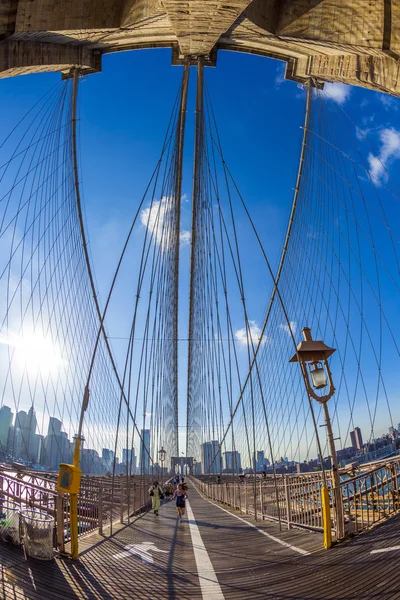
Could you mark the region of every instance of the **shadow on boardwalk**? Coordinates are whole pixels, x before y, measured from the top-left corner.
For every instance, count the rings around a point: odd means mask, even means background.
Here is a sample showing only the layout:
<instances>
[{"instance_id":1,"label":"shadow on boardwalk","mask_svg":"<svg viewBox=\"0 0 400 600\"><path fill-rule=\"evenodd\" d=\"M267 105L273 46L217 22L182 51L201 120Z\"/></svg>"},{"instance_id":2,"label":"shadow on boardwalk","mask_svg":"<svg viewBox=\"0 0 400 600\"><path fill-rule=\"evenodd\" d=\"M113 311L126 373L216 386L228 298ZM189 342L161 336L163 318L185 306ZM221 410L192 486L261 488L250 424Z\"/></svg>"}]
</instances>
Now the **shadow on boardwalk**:
<instances>
[{"instance_id":1,"label":"shadow on boardwalk","mask_svg":"<svg viewBox=\"0 0 400 600\"><path fill-rule=\"evenodd\" d=\"M265 536L231 514L209 503L191 488L189 496L196 523L225 599L310 600L400 600L400 583L399 578L400 550L379 554L371 554L371 550L399 545L400 533L400 516L394 518L372 531L329 551L312 551L322 543L319 536L293 531L280 531L275 525L264 522L256 525L274 538ZM158 518L149 512L107 538L94 534L80 540L81 556L79 562L57 559L49 563L25 558L20 548L0 544L0 600L99 600L196 600L202 598L190 531L190 522L178 524L173 503L165 503ZM311 553L301 556L293 547L303 545Z\"/></svg>"}]
</instances>

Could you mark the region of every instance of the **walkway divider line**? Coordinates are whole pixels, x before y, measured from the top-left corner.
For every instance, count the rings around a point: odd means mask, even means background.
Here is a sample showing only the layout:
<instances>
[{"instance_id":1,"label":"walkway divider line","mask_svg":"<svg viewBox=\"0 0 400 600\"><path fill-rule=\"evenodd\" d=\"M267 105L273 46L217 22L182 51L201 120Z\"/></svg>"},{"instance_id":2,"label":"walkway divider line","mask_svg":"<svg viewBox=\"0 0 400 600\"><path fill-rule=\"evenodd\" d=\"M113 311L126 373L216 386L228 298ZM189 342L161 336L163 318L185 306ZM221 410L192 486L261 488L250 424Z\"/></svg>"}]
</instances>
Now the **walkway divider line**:
<instances>
[{"instance_id":1,"label":"walkway divider line","mask_svg":"<svg viewBox=\"0 0 400 600\"><path fill-rule=\"evenodd\" d=\"M198 574L202 595L204 600L225 600L214 569L195 520L194 515L188 500L186 500L186 506L188 521Z\"/></svg>"},{"instance_id":2,"label":"walkway divider line","mask_svg":"<svg viewBox=\"0 0 400 600\"><path fill-rule=\"evenodd\" d=\"M375 554L387 552L398 550L400 550L400 546L395 546L391 547L383 548L373 550L369 553L371 554Z\"/></svg>"},{"instance_id":3,"label":"walkway divider line","mask_svg":"<svg viewBox=\"0 0 400 600\"><path fill-rule=\"evenodd\" d=\"M266 532L255 525L232 512L229 511L205 497L193 482L191 479L191 484L195 487L196 491L208 502L223 511L241 521L254 529L266 537L276 542L281 545L289 548L298 553L304 555L308 555L312 553L296 546L290 544Z\"/></svg>"}]
</instances>

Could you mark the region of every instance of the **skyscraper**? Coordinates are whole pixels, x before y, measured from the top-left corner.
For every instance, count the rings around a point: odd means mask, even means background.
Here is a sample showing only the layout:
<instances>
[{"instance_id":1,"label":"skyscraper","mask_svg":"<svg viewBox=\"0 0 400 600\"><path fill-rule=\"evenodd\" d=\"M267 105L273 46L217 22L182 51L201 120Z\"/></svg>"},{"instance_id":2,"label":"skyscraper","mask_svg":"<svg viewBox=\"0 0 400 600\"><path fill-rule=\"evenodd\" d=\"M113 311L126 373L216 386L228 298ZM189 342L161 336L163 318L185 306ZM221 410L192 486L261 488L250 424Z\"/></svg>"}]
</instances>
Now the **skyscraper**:
<instances>
[{"instance_id":1,"label":"skyscraper","mask_svg":"<svg viewBox=\"0 0 400 600\"><path fill-rule=\"evenodd\" d=\"M141 436L142 438L140 444L140 472L146 474L150 473L150 429L141 429Z\"/></svg>"},{"instance_id":2,"label":"skyscraper","mask_svg":"<svg viewBox=\"0 0 400 600\"><path fill-rule=\"evenodd\" d=\"M201 455L202 473L205 474L209 473L212 474L217 474L221 473L222 469L222 459L221 454L219 448L219 444L217 440L214 440L210 442L206 442L201 445Z\"/></svg>"},{"instance_id":3,"label":"skyscraper","mask_svg":"<svg viewBox=\"0 0 400 600\"><path fill-rule=\"evenodd\" d=\"M361 431L359 427L355 427L354 431L350 431L350 436L352 447L355 449L362 449L363 445L363 441Z\"/></svg>"},{"instance_id":4,"label":"skyscraper","mask_svg":"<svg viewBox=\"0 0 400 600\"><path fill-rule=\"evenodd\" d=\"M356 446L358 449L362 449L363 445L363 441L361 431L359 427L355 427L354 431L355 435Z\"/></svg>"},{"instance_id":5,"label":"skyscraper","mask_svg":"<svg viewBox=\"0 0 400 600\"><path fill-rule=\"evenodd\" d=\"M14 457L26 460L28 459L28 440L29 436L28 421L28 414L24 410L20 410L16 415L13 434L10 438L9 442L11 447L10 450Z\"/></svg>"},{"instance_id":6,"label":"skyscraper","mask_svg":"<svg viewBox=\"0 0 400 600\"><path fill-rule=\"evenodd\" d=\"M41 449L42 437L36 433L37 423L36 415L32 405L29 410L27 415L26 426L26 430L25 434L28 451L28 460L36 464L39 460Z\"/></svg>"},{"instance_id":7,"label":"skyscraper","mask_svg":"<svg viewBox=\"0 0 400 600\"><path fill-rule=\"evenodd\" d=\"M136 459L135 450L133 449L123 449L122 452L122 462L123 464L128 466L128 470L130 474L134 474L136 471ZM126 468L125 471L126 473Z\"/></svg>"},{"instance_id":8,"label":"skyscraper","mask_svg":"<svg viewBox=\"0 0 400 600\"><path fill-rule=\"evenodd\" d=\"M256 467L256 471L262 472L265 468L264 463L265 460L264 451L257 451Z\"/></svg>"},{"instance_id":9,"label":"skyscraper","mask_svg":"<svg viewBox=\"0 0 400 600\"><path fill-rule=\"evenodd\" d=\"M9 429L12 423L13 414L8 406L2 406L0 410L0 451L5 451L6 450L9 432Z\"/></svg>"},{"instance_id":10,"label":"skyscraper","mask_svg":"<svg viewBox=\"0 0 400 600\"><path fill-rule=\"evenodd\" d=\"M61 430L62 422L58 419L54 417L50 417L49 422L47 435L53 435L57 436L61 434Z\"/></svg>"},{"instance_id":11,"label":"skyscraper","mask_svg":"<svg viewBox=\"0 0 400 600\"><path fill-rule=\"evenodd\" d=\"M71 463L73 456L73 448L66 433L61 431L62 424L60 420L54 417L50 417L47 436L43 440L43 445L41 456L41 464L53 470L58 470L60 463Z\"/></svg>"},{"instance_id":12,"label":"skyscraper","mask_svg":"<svg viewBox=\"0 0 400 600\"><path fill-rule=\"evenodd\" d=\"M27 420L28 416L26 412L22 410L16 413L15 426L16 427L22 430L26 428Z\"/></svg>"},{"instance_id":13,"label":"skyscraper","mask_svg":"<svg viewBox=\"0 0 400 600\"><path fill-rule=\"evenodd\" d=\"M228 451L223 454L223 468L226 473L241 473L242 469L241 468L241 457L239 451Z\"/></svg>"},{"instance_id":14,"label":"skyscraper","mask_svg":"<svg viewBox=\"0 0 400 600\"><path fill-rule=\"evenodd\" d=\"M102 450L102 459L103 469L106 471L110 471L113 469L114 455L114 451L104 448Z\"/></svg>"}]
</instances>

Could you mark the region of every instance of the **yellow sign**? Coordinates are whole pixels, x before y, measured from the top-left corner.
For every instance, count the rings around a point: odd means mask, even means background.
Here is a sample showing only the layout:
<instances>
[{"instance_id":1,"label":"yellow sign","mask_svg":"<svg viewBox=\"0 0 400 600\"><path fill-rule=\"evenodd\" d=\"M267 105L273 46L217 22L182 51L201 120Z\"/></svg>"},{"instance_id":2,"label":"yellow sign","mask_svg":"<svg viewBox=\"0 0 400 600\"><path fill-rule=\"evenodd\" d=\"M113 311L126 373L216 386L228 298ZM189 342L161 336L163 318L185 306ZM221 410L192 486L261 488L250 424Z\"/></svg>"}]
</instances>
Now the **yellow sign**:
<instances>
[{"instance_id":1,"label":"yellow sign","mask_svg":"<svg viewBox=\"0 0 400 600\"><path fill-rule=\"evenodd\" d=\"M81 477L82 472L80 468L73 465L67 464L60 464L60 468L58 476L57 487L58 492L64 492L72 494L77 494L79 493Z\"/></svg>"}]
</instances>

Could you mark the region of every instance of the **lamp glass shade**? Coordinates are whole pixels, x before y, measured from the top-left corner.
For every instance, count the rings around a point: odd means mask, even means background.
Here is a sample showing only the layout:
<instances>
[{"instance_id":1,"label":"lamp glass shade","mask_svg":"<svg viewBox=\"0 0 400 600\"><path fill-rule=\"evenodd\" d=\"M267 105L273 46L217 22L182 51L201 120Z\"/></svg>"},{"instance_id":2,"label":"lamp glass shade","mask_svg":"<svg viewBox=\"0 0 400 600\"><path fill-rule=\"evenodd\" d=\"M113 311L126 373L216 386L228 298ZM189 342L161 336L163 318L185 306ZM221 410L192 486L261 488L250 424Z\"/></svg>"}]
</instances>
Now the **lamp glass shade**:
<instances>
[{"instance_id":1,"label":"lamp glass shade","mask_svg":"<svg viewBox=\"0 0 400 600\"><path fill-rule=\"evenodd\" d=\"M159 460L162 462L164 462L166 457L166 451L164 449L160 449L158 453L159 455Z\"/></svg>"},{"instance_id":2,"label":"lamp glass shade","mask_svg":"<svg viewBox=\"0 0 400 600\"><path fill-rule=\"evenodd\" d=\"M314 370L310 371L311 376L314 388L319 389L323 388L327 386L327 379L326 374L324 369L320 367L316 367Z\"/></svg>"}]
</instances>

